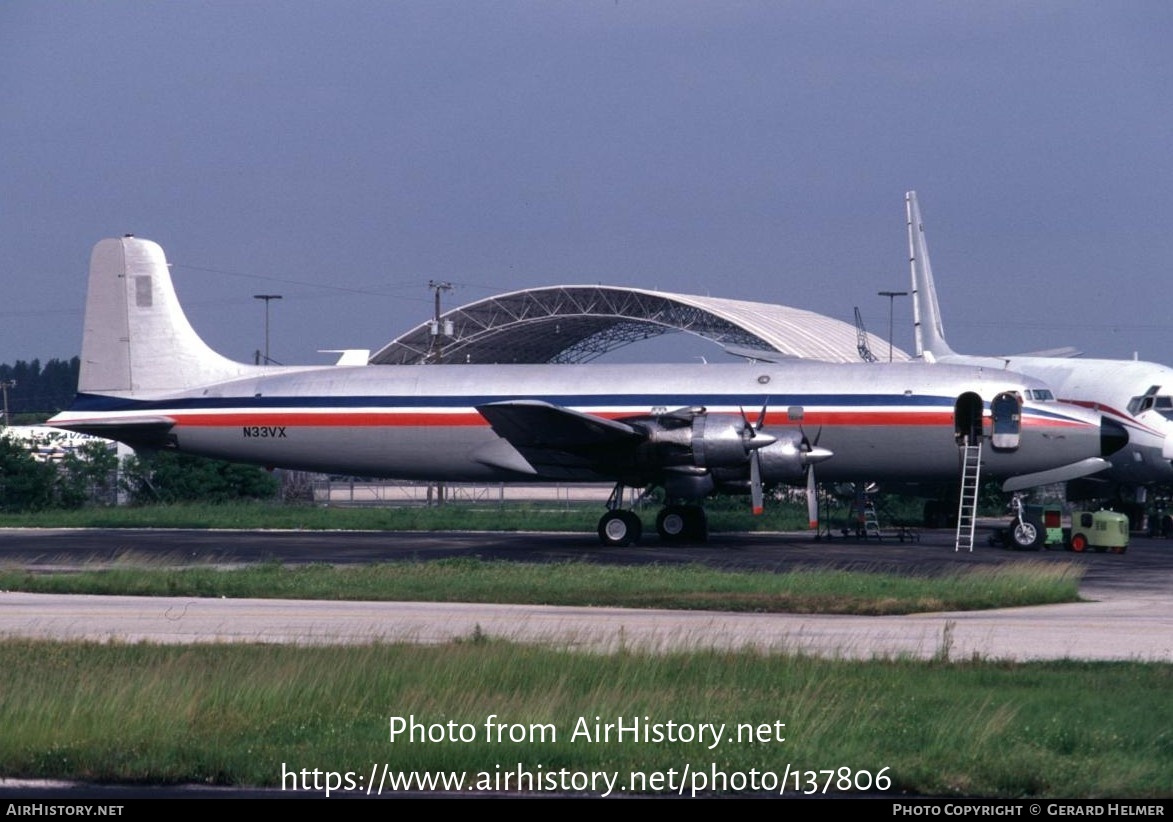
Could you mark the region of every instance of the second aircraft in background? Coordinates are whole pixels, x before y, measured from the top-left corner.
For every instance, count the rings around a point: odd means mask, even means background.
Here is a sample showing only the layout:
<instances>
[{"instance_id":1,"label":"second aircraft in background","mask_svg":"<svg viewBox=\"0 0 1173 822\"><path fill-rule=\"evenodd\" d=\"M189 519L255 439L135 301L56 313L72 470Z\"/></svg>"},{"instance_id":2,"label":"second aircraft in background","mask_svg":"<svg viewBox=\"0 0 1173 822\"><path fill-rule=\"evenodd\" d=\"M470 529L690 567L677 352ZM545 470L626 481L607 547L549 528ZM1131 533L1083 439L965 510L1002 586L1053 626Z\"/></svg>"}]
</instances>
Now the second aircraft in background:
<instances>
[{"instance_id":1,"label":"second aircraft in background","mask_svg":"<svg viewBox=\"0 0 1173 822\"><path fill-rule=\"evenodd\" d=\"M906 208L912 284L916 356L935 363L981 367L1018 372L1044 381L1055 391L1058 400L1096 410L1128 431L1129 443L1109 457L1111 468L1067 484L1067 498L1110 500L1137 521L1144 512L1146 499L1153 488L1173 483L1173 368L1149 361L1083 358L1068 352L996 356L964 355L952 351L946 340L916 192L906 192Z\"/></svg>"}]
</instances>

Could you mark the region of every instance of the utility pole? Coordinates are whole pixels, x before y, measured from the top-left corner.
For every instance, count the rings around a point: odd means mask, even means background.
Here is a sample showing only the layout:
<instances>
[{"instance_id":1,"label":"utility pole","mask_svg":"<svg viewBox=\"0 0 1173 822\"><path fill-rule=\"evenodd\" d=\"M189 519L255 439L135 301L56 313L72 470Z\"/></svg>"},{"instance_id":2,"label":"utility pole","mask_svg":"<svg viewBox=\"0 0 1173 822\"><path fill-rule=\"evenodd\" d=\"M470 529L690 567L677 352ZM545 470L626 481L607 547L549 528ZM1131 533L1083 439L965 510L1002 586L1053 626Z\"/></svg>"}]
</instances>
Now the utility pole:
<instances>
[{"instance_id":1,"label":"utility pole","mask_svg":"<svg viewBox=\"0 0 1173 822\"><path fill-rule=\"evenodd\" d=\"M889 298L890 305L889 312L889 332L888 336L889 348L889 362L893 361L893 308L894 298L900 296L907 296L909 292L903 291L879 291L877 295Z\"/></svg>"},{"instance_id":2,"label":"utility pole","mask_svg":"<svg viewBox=\"0 0 1173 822\"><path fill-rule=\"evenodd\" d=\"M264 358L263 362L267 365L271 362L270 357L270 322L269 307L270 301L282 299L282 295L274 294L256 294L253 298L265 301L264 340ZM258 352L257 360L260 365L260 357Z\"/></svg>"},{"instance_id":3,"label":"utility pole","mask_svg":"<svg viewBox=\"0 0 1173 822\"><path fill-rule=\"evenodd\" d=\"M442 345L441 341L442 331L445 336L451 336L451 322L447 323L447 327L441 327L441 292L451 290L453 286L450 282L429 280L428 287L434 290L434 313L431 325L431 348L426 361L431 363L440 364L442 357ZM445 497L445 484L441 481L435 484L435 504L439 506L444 505ZM427 503L429 507L433 502L433 490L430 483L427 490Z\"/></svg>"},{"instance_id":4,"label":"utility pole","mask_svg":"<svg viewBox=\"0 0 1173 822\"><path fill-rule=\"evenodd\" d=\"M9 419L8 389L17 386L16 380L4 380L0 382L0 389L3 395L3 427L8 427L10 418Z\"/></svg>"}]
</instances>

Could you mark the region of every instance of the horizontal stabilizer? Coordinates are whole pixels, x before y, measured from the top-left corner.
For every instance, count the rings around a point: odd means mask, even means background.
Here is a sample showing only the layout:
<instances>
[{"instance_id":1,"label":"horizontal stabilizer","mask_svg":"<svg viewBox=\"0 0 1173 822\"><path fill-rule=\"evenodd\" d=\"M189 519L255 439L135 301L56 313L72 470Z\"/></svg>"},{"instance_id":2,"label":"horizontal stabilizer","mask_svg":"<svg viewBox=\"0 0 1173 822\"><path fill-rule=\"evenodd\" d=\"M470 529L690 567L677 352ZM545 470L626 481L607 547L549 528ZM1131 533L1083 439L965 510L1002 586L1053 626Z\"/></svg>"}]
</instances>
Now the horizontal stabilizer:
<instances>
[{"instance_id":1,"label":"horizontal stabilizer","mask_svg":"<svg viewBox=\"0 0 1173 822\"><path fill-rule=\"evenodd\" d=\"M1080 350L1070 346L1064 346L1055 348L1013 355L1013 357L1030 357L1053 358L1074 358L1082 356L1083 352Z\"/></svg>"},{"instance_id":2,"label":"horizontal stabilizer","mask_svg":"<svg viewBox=\"0 0 1173 822\"><path fill-rule=\"evenodd\" d=\"M1002 484L1002 490L1006 492L1014 492L1045 485L1078 479L1104 470L1111 466L1107 460L1097 457L1091 457L1078 462L1057 468L1034 473L1015 476L1008 479Z\"/></svg>"},{"instance_id":3,"label":"horizontal stabilizer","mask_svg":"<svg viewBox=\"0 0 1173 822\"><path fill-rule=\"evenodd\" d=\"M168 434L175 424L175 420L168 417L157 416L155 417L136 417L114 418L107 420L95 419L71 421L52 422L53 427L75 432L119 441L136 448L159 448L168 445Z\"/></svg>"},{"instance_id":4,"label":"horizontal stabilizer","mask_svg":"<svg viewBox=\"0 0 1173 822\"><path fill-rule=\"evenodd\" d=\"M334 364L338 366L364 366L369 364L370 353L369 349L319 349L317 353L332 353L340 355Z\"/></svg>"},{"instance_id":5,"label":"horizontal stabilizer","mask_svg":"<svg viewBox=\"0 0 1173 822\"><path fill-rule=\"evenodd\" d=\"M743 358L752 363L760 362L775 363L796 360L794 356L775 350L741 346L728 344L722 346L724 351L733 356Z\"/></svg>"}]
</instances>

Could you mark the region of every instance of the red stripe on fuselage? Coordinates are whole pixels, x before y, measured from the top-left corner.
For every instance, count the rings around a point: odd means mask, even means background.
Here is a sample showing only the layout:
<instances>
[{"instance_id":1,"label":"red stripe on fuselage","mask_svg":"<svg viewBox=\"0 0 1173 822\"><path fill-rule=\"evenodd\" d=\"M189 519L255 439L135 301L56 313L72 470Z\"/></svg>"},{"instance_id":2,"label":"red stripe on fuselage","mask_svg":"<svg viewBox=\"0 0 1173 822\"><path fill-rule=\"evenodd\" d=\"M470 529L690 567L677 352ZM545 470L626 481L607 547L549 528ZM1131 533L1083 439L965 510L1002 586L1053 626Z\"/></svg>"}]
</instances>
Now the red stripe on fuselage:
<instances>
[{"instance_id":1,"label":"red stripe on fuselage","mask_svg":"<svg viewBox=\"0 0 1173 822\"><path fill-rule=\"evenodd\" d=\"M299 427L371 427L488 426L487 421L477 412L442 413L438 412L325 412L321 413L264 411L252 413L235 412L226 414L167 414L179 425L198 427L267 426L281 425Z\"/></svg>"}]
</instances>

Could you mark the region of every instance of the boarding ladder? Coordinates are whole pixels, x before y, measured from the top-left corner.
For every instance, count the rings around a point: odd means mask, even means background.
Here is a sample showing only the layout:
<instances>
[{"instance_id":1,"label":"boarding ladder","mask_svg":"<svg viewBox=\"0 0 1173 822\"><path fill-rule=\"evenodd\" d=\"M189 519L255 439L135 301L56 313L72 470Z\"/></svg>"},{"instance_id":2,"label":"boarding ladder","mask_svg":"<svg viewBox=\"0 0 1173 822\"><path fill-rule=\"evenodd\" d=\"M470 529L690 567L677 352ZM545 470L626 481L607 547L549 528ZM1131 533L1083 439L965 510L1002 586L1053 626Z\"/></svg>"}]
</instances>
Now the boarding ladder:
<instances>
[{"instance_id":1,"label":"boarding ladder","mask_svg":"<svg viewBox=\"0 0 1173 822\"><path fill-rule=\"evenodd\" d=\"M871 538L882 539L877 516L874 495L865 491L862 499L863 513L864 537Z\"/></svg>"},{"instance_id":2,"label":"boarding ladder","mask_svg":"<svg viewBox=\"0 0 1173 822\"><path fill-rule=\"evenodd\" d=\"M955 551L960 551L963 546L971 553L973 548L979 488L981 453L981 442L980 437L976 444L971 444L967 436L960 446L962 461L961 478L955 547Z\"/></svg>"},{"instance_id":3,"label":"boarding ladder","mask_svg":"<svg viewBox=\"0 0 1173 822\"><path fill-rule=\"evenodd\" d=\"M856 516L856 538L882 540L882 535L879 527L873 492L866 490L866 484L862 486L865 490L857 490L853 508Z\"/></svg>"}]
</instances>

